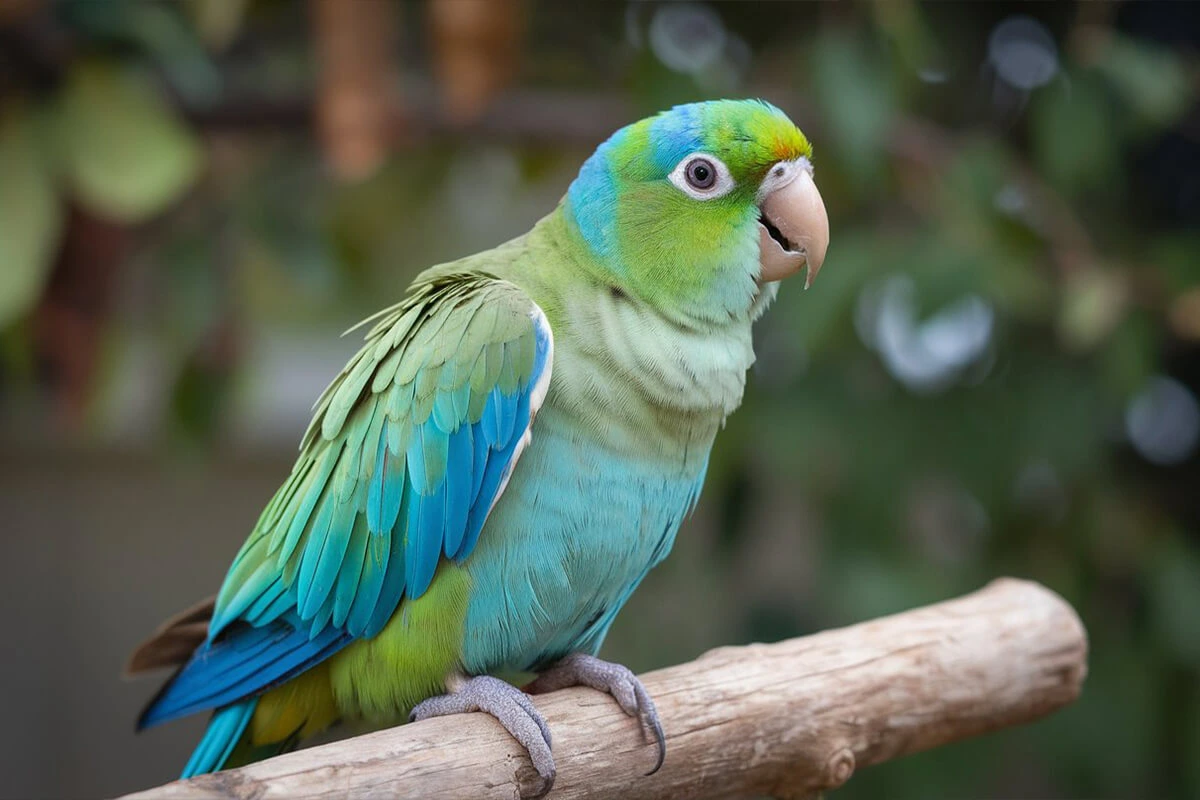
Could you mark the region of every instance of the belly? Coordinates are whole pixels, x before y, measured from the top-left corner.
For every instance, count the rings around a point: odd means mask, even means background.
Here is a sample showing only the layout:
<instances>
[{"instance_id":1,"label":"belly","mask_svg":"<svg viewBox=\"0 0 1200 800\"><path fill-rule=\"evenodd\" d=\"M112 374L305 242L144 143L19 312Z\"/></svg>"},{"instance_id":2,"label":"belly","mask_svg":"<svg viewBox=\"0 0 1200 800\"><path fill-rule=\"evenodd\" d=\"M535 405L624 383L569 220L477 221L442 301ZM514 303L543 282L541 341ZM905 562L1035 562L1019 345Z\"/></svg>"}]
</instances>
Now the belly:
<instances>
[{"instance_id":1,"label":"belly","mask_svg":"<svg viewBox=\"0 0 1200 800\"><path fill-rule=\"evenodd\" d=\"M598 650L610 623L647 571L668 553L680 524L699 490L708 456L669 462L602 450L593 443L581 442L552 408L537 417L534 440L522 458L508 487L489 518L475 551L465 565L473 586L465 620L464 667L471 673L538 667L571 652Z\"/></svg>"}]
</instances>

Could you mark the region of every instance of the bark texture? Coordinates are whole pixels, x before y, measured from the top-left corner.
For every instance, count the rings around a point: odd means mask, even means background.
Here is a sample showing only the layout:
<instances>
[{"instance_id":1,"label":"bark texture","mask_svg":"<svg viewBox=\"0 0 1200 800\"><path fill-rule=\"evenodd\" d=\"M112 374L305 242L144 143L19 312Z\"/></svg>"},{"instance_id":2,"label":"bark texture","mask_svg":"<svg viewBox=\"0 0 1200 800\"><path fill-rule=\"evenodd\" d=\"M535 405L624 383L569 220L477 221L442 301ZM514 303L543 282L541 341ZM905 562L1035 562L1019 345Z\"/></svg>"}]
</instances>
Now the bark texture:
<instances>
[{"instance_id":1,"label":"bark texture","mask_svg":"<svg viewBox=\"0 0 1200 800\"><path fill-rule=\"evenodd\" d=\"M642 775L654 764L655 749L609 697L587 689L569 689L534 698L552 729L559 777L550 798L682 798L762 796L799 799L845 783L856 769L1004 727L1030 722L1068 704L1078 696L1086 674L1087 636L1074 610L1056 594L1031 582L1003 579L964 597L853 626L774 644L719 648L691 662L642 675L663 717L668 747L664 768L653 776ZM516 798L536 785L536 776L519 746L489 717L473 714L425 721L304 750L239 769L175 783L127 796L125 800L224 798Z\"/></svg>"}]
</instances>

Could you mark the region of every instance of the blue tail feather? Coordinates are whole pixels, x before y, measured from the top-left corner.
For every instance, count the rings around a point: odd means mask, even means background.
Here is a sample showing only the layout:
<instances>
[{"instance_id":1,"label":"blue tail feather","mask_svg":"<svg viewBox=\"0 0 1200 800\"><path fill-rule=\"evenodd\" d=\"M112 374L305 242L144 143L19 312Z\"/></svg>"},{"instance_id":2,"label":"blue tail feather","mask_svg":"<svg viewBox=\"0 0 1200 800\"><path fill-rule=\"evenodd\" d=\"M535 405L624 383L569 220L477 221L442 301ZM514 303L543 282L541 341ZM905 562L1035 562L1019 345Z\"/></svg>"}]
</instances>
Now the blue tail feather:
<instances>
[{"instance_id":1,"label":"blue tail feather","mask_svg":"<svg viewBox=\"0 0 1200 800\"><path fill-rule=\"evenodd\" d=\"M183 779L189 778L221 769L230 756L250 722L258 702L256 696L214 711L204 735L192 754L181 775Z\"/></svg>"}]
</instances>

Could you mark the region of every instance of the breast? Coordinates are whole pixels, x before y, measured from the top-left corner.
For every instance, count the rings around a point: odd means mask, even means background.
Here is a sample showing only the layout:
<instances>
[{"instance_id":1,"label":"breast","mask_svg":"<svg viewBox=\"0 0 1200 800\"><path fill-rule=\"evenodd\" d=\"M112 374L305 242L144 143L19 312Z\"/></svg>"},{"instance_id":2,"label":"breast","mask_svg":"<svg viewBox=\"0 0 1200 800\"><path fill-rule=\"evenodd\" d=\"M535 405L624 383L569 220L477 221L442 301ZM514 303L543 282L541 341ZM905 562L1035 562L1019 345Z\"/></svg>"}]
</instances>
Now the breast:
<instances>
[{"instance_id":1,"label":"breast","mask_svg":"<svg viewBox=\"0 0 1200 800\"><path fill-rule=\"evenodd\" d=\"M466 564L473 585L465 629L464 661L471 671L492 671L505 667L525 668L555 656L600 645L596 625L608 622L652 565L665 556L702 480L704 462L691 469L665 469L654 461L629 457L591 445L569 419L548 402L539 416L532 441L507 490L487 522L475 553Z\"/></svg>"},{"instance_id":2,"label":"breast","mask_svg":"<svg viewBox=\"0 0 1200 800\"><path fill-rule=\"evenodd\" d=\"M731 321L726 325L700 329L678 325L625 297L601 291L568 305L568 325L556 325L556 355L549 401L593 435L597 444L644 457L658 455L669 462L685 454L704 459L716 433L742 400L746 371L754 362L750 319Z\"/></svg>"}]
</instances>

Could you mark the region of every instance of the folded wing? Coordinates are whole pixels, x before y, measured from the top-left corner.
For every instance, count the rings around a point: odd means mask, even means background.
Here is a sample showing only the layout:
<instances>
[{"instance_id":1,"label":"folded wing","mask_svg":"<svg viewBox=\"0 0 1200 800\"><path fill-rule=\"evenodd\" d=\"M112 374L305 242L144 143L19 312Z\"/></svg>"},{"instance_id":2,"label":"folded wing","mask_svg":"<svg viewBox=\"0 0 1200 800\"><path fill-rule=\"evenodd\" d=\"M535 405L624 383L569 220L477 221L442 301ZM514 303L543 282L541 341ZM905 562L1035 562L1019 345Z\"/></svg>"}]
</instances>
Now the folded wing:
<instances>
[{"instance_id":1,"label":"folded wing","mask_svg":"<svg viewBox=\"0 0 1200 800\"><path fill-rule=\"evenodd\" d=\"M516 286L481 273L449 274L417 284L404 302L382 313L361 350L322 395L292 473L268 505L230 569L216 601L206 640L142 715L139 728L258 694L321 662L355 639L377 635L404 599L423 595L443 559L462 560L471 553L487 518L530 435L531 422L548 389L553 347L550 327L538 306Z\"/></svg>"}]
</instances>

